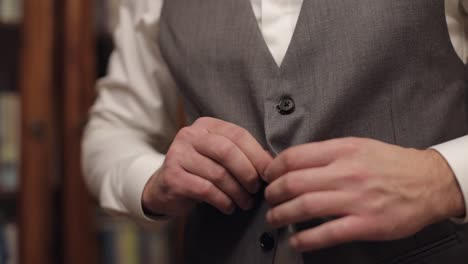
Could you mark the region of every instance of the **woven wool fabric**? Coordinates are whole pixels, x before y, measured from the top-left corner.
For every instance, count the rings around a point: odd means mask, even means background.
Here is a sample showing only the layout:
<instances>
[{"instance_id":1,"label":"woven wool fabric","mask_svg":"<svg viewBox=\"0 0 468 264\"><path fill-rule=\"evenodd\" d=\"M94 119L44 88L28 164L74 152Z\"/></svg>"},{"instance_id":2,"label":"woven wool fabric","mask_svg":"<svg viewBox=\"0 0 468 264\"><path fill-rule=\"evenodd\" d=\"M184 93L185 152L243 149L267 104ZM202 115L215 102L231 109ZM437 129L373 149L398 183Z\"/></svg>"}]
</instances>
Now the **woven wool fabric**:
<instances>
[{"instance_id":1,"label":"woven wool fabric","mask_svg":"<svg viewBox=\"0 0 468 264\"><path fill-rule=\"evenodd\" d=\"M391 1L377 0L305 0L299 18L290 46L280 67L274 61L258 27L249 0L171 0L164 3L161 19L159 45L185 101L186 111L189 123L202 116L209 116L235 123L249 130L265 148L276 154L291 146L308 142L348 136L367 137L407 147L426 148L467 134L467 106L466 69L452 47L447 29L443 0L395 0ZM465 264L468 258L467 229L447 221L430 227L411 237L397 241L353 243L305 254L279 254L284 248L265 250L259 246L259 238L267 230L284 246L285 230L270 230L265 221L265 214L268 207L259 193L257 208L249 212L238 212L232 216L225 216L206 205L200 205L189 217L186 232L186 253L187 263L379 263L433 263ZM295 110L286 114L278 111L278 103L285 97L293 99ZM318 220L298 225L296 229L306 228L322 222ZM279 255L289 257L280 260Z\"/></svg>"}]
</instances>

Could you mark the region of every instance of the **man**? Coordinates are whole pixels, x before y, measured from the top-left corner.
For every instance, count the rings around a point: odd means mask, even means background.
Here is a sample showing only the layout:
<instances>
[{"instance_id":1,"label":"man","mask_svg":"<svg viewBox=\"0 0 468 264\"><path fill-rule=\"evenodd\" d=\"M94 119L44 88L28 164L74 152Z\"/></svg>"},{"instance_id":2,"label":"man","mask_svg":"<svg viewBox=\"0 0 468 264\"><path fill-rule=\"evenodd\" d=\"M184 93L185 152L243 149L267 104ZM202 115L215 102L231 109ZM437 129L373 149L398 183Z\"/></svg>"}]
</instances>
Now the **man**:
<instances>
[{"instance_id":1,"label":"man","mask_svg":"<svg viewBox=\"0 0 468 264\"><path fill-rule=\"evenodd\" d=\"M187 215L185 258L187 263L465 263L468 259L468 229L463 225L468 195L468 126L466 72L465 6L468 1L395 0L391 1L359 0L348 1L328 0L169 0L142 0L122 5L114 52L108 77L99 82L99 97L92 111L84 142L84 166L91 191L98 197L103 207L151 221L164 217ZM188 126L177 132L176 111L177 91L182 95Z\"/></svg>"}]
</instances>

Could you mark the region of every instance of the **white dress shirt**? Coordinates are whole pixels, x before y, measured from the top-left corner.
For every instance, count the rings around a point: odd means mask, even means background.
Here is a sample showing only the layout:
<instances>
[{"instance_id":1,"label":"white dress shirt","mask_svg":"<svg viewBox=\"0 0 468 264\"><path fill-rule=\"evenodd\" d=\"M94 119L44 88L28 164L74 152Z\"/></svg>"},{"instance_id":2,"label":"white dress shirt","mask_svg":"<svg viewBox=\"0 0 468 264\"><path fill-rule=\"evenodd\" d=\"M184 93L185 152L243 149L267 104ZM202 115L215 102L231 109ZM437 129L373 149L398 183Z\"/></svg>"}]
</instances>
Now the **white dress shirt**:
<instances>
[{"instance_id":1,"label":"white dress shirt","mask_svg":"<svg viewBox=\"0 0 468 264\"><path fill-rule=\"evenodd\" d=\"M120 19L114 37L116 47L111 57L108 75L97 83L99 96L91 112L90 121L87 127L83 143L83 162L86 180L90 190L99 200L101 206L109 210L133 216L142 220L147 219L142 210L141 199L144 187L152 175L162 164L165 158L164 154L177 132L177 95L175 83L162 56L157 42L159 21L163 0L124 0L119 12ZM280 65L291 40L296 25L303 0L251 0L256 19L266 42L276 62ZM465 32L468 28L468 20L464 12L468 9L468 0L446 0L446 18L453 46L462 61L466 63L468 56L468 42ZM468 206L468 136L433 147L445 157L455 174Z\"/></svg>"}]
</instances>

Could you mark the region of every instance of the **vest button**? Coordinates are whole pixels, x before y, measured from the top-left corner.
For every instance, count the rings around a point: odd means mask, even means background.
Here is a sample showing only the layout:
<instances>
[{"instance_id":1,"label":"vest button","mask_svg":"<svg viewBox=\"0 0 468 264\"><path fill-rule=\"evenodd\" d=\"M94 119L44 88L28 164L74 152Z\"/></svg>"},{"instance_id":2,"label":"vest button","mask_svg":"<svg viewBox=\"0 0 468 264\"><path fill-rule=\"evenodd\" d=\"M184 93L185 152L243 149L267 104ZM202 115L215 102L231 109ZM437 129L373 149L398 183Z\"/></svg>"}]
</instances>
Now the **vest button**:
<instances>
[{"instance_id":1,"label":"vest button","mask_svg":"<svg viewBox=\"0 0 468 264\"><path fill-rule=\"evenodd\" d=\"M282 97L276 108L280 114L284 115L288 115L294 112L295 108L295 104L293 99L291 97L287 96L283 97Z\"/></svg>"},{"instance_id":2,"label":"vest button","mask_svg":"<svg viewBox=\"0 0 468 264\"><path fill-rule=\"evenodd\" d=\"M275 240L273 235L270 233L266 232L262 234L259 241L260 242L260 246L266 251L269 251L273 249L275 244Z\"/></svg>"}]
</instances>

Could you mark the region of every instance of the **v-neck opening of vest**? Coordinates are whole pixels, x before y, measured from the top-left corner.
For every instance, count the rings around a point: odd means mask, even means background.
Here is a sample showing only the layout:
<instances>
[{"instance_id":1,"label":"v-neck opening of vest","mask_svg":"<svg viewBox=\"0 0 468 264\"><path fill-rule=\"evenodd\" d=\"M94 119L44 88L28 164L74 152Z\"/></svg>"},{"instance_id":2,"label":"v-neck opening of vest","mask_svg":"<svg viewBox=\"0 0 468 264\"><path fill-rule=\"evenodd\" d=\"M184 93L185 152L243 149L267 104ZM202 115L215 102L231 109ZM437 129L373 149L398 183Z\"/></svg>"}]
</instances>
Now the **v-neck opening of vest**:
<instances>
[{"instance_id":1,"label":"v-neck opening of vest","mask_svg":"<svg viewBox=\"0 0 468 264\"><path fill-rule=\"evenodd\" d=\"M244 3L248 5L248 9L250 13L249 18L249 23L254 24L256 37L259 39L259 44L263 54L268 57L268 61L272 64L276 72L279 74L283 71L286 66L292 51L291 50L295 47L299 33L298 30L303 22L305 14L305 4L308 0L304 0L301 5L299 14L292 36L287 49L283 58L281 64L278 65L263 35L262 30L260 26L257 21L254 9L251 0L244 0Z\"/></svg>"}]
</instances>

